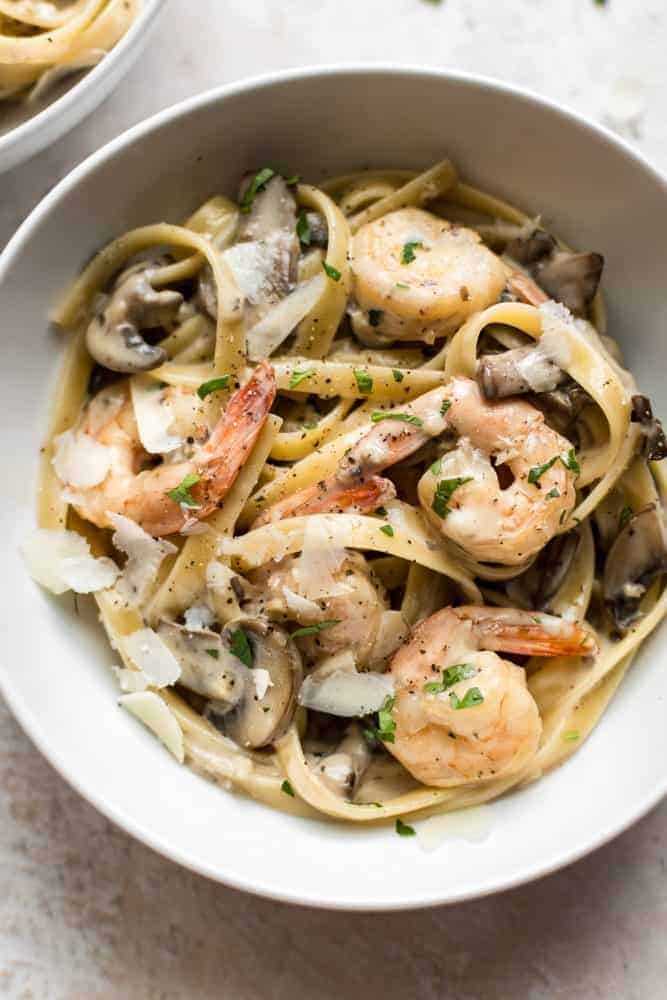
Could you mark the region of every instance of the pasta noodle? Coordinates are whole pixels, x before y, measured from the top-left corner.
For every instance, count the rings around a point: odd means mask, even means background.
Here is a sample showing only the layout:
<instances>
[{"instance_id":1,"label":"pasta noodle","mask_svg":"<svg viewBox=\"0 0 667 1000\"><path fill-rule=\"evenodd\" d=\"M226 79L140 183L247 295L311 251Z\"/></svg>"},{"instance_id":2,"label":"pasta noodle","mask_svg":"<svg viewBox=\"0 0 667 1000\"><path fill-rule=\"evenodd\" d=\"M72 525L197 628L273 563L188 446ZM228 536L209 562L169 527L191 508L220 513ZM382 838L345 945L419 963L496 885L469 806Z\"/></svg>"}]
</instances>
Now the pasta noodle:
<instances>
[{"instance_id":1,"label":"pasta noodle","mask_svg":"<svg viewBox=\"0 0 667 1000\"><path fill-rule=\"evenodd\" d=\"M606 333L598 254L577 254L517 208L461 181L446 159L427 171L371 170L333 178L316 187L265 168L243 179L237 201L215 195L180 225L158 223L118 236L87 265L53 313L70 338L42 463L38 522L59 547L48 574L34 554L28 561L37 580L65 589L76 549L78 590L94 592L105 630L123 665L117 671L123 691L157 693L182 733L186 762L215 781L297 815L370 823L463 808L491 800L565 762L595 727L642 643L666 612L665 435ZM64 59L115 5L83 0L67 5L0 2L0 59L5 67L21 52L30 53L36 80L44 70L42 34L53 35L55 59ZM101 567L113 567L111 585L95 585ZM30 27L10 41L6 21Z\"/></svg>"},{"instance_id":2,"label":"pasta noodle","mask_svg":"<svg viewBox=\"0 0 667 1000\"><path fill-rule=\"evenodd\" d=\"M65 76L95 66L124 35L136 17L139 9L139 0L66 0L62 2L47 0L0 0L0 99L23 98L29 103L36 103Z\"/></svg>"}]
</instances>

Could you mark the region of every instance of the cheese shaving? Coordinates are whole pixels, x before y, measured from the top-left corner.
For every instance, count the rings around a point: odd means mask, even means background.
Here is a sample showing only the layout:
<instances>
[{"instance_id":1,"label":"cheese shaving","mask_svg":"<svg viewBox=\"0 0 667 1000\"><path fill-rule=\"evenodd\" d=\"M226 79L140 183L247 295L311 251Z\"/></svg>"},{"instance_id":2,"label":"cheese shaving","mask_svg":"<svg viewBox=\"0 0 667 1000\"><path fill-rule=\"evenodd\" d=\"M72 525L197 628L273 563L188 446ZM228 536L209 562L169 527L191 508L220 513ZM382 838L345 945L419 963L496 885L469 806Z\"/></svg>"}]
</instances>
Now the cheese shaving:
<instances>
[{"instance_id":1,"label":"cheese shaving","mask_svg":"<svg viewBox=\"0 0 667 1000\"><path fill-rule=\"evenodd\" d=\"M173 412L163 391L156 389L156 381L147 376L135 376L130 381L132 401L140 440L146 451L152 454L166 454L181 446L183 442L178 436L168 433L173 421Z\"/></svg>"},{"instance_id":2,"label":"cheese shaving","mask_svg":"<svg viewBox=\"0 0 667 1000\"><path fill-rule=\"evenodd\" d=\"M181 669L174 655L154 630L150 628L145 628L136 631L120 640L124 653L146 677L151 685L160 688L174 684L180 677Z\"/></svg>"},{"instance_id":3,"label":"cheese shaving","mask_svg":"<svg viewBox=\"0 0 667 1000\"><path fill-rule=\"evenodd\" d=\"M106 589L112 586L120 572L115 563L107 557L96 558L91 554L90 545L84 537L74 532L63 530L36 529L23 543L21 550L29 572L33 579L56 595L72 590L78 593L91 593Z\"/></svg>"},{"instance_id":4,"label":"cheese shaving","mask_svg":"<svg viewBox=\"0 0 667 1000\"><path fill-rule=\"evenodd\" d=\"M130 603L139 607L146 601L156 581L159 569L166 556L177 552L177 548L168 541L155 539L133 520L122 515L107 510L106 515L115 530L112 539L113 545L128 557L121 577L116 584L116 589L121 596Z\"/></svg>"},{"instance_id":5,"label":"cheese shaving","mask_svg":"<svg viewBox=\"0 0 667 1000\"><path fill-rule=\"evenodd\" d=\"M106 478L111 464L112 452L110 448L100 444L93 438L83 432L70 429L54 438L54 451L53 464L59 480L63 483L79 489L89 489L101 483Z\"/></svg>"}]
</instances>

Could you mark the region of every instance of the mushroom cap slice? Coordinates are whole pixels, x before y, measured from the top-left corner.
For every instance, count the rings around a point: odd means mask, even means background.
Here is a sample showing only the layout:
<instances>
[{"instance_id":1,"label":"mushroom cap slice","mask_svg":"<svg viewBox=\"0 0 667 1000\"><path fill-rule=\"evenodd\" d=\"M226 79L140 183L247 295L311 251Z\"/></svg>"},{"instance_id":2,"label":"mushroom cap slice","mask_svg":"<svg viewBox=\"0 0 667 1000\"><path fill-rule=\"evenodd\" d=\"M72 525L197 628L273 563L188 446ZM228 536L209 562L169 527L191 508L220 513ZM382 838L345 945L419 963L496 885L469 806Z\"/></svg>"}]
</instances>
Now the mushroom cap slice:
<instances>
[{"instance_id":1,"label":"mushroom cap slice","mask_svg":"<svg viewBox=\"0 0 667 1000\"><path fill-rule=\"evenodd\" d=\"M478 362L477 379L486 399L492 400L532 392L540 393L554 390L565 377L563 370L536 345L511 349L502 353L483 355Z\"/></svg>"},{"instance_id":2,"label":"mushroom cap slice","mask_svg":"<svg viewBox=\"0 0 667 1000\"><path fill-rule=\"evenodd\" d=\"M548 610L549 603L563 584L580 544L580 536L578 532L572 531L554 537L545 547L531 566L513 582L513 593L517 592L523 599L527 607L537 610Z\"/></svg>"},{"instance_id":3,"label":"mushroom cap slice","mask_svg":"<svg viewBox=\"0 0 667 1000\"><path fill-rule=\"evenodd\" d=\"M605 604L617 626L622 629L626 628L641 615L640 603L652 581L667 570L667 534L662 508L654 502L633 516L619 533L612 545L607 556L603 578L603 593Z\"/></svg>"},{"instance_id":4,"label":"mushroom cap slice","mask_svg":"<svg viewBox=\"0 0 667 1000\"><path fill-rule=\"evenodd\" d=\"M562 303L574 314L580 316L585 315L596 293L601 278L604 262L602 255L593 252L576 254L559 250L550 258L537 264L534 269L534 276L540 286L551 296Z\"/></svg>"},{"instance_id":5,"label":"mushroom cap slice","mask_svg":"<svg viewBox=\"0 0 667 1000\"><path fill-rule=\"evenodd\" d=\"M302 681L302 665L298 650L285 631L260 619L243 618L228 624L223 632L223 644L231 643L234 633L241 629L248 641L252 652L253 669L267 670L271 682L260 700L250 669L246 672L247 679L242 700L237 705L224 719L224 732L241 747L256 749L270 745L285 732L292 720L296 705L296 696Z\"/></svg>"},{"instance_id":6,"label":"mushroom cap slice","mask_svg":"<svg viewBox=\"0 0 667 1000\"><path fill-rule=\"evenodd\" d=\"M181 668L179 683L209 700L212 708L218 714L223 714L233 709L244 698L247 682L247 669L222 643L220 635L208 630L190 630L171 621L161 620L157 630L158 634L176 658Z\"/></svg>"},{"instance_id":7,"label":"mushroom cap slice","mask_svg":"<svg viewBox=\"0 0 667 1000\"><path fill-rule=\"evenodd\" d=\"M166 352L160 347L149 344L142 335L141 331L148 328L165 327L173 322L183 301L182 294L168 289L158 291L151 285L151 266L146 261L129 268L118 277L106 301L104 308L91 319L86 332L86 343L89 353L99 364L112 371L133 374L150 370L166 361Z\"/></svg>"}]
</instances>

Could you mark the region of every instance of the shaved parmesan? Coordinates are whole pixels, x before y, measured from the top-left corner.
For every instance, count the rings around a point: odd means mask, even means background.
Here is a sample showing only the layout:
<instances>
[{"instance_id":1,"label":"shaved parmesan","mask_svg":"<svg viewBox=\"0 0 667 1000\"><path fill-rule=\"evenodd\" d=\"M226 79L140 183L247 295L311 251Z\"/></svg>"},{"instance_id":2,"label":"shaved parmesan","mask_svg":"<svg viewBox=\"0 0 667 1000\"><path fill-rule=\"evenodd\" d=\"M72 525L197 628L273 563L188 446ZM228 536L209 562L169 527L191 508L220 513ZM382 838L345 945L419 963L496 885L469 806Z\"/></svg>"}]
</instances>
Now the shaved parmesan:
<instances>
[{"instance_id":1,"label":"shaved parmesan","mask_svg":"<svg viewBox=\"0 0 667 1000\"><path fill-rule=\"evenodd\" d=\"M119 704L141 721L153 732L180 763L184 763L184 739L183 732L176 718L169 708L157 694L147 691L127 694L119 697Z\"/></svg>"},{"instance_id":2,"label":"shaved parmesan","mask_svg":"<svg viewBox=\"0 0 667 1000\"><path fill-rule=\"evenodd\" d=\"M120 641L123 652L144 674L152 686L159 687L166 687L175 683L180 677L181 669L175 657L171 651L154 630L150 628L144 628L136 631L124 637Z\"/></svg>"},{"instance_id":3,"label":"shaved parmesan","mask_svg":"<svg viewBox=\"0 0 667 1000\"><path fill-rule=\"evenodd\" d=\"M193 631L202 631L210 628L215 620L215 615L209 606L202 603L193 606L187 609L184 614L184 622L186 629Z\"/></svg>"},{"instance_id":4,"label":"shaved parmesan","mask_svg":"<svg viewBox=\"0 0 667 1000\"><path fill-rule=\"evenodd\" d=\"M298 696L299 704L308 708L340 717L361 717L379 710L388 696L392 695L394 690L392 680L389 675L374 673L359 673L346 670L337 670L320 677L318 671L305 678Z\"/></svg>"},{"instance_id":5,"label":"shaved parmesan","mask_svg":"<svg viewBox=\"0 0 667 1000\"><path fill-rule=\"evenodd\" d=\"M282 590L287 610L294 616L297 621L301 621L310 618L317 620L321 617L321 610L318 604L311 600L302 596L294 591L286 585L282 585Z\"/></svg>"},{"instance_id":6,"label":"shaved parmesan","mask_svg":"<svg viewBox=\"0 0 667 1000\"><path fill-rule=\"evenodd\" d=\"M120 571L113 561L107 557L95 558L91 553L89 544L85 538L74 531L37 529L20 547L29 572L33 579L55 594L61 594L70 589L78 593L91 593L111 587L118 576Z\"/></svg>"},{"instance_id":7,"label":"shaved parmesan","mask_svg":"<svg viewBox=\"0 0 667 1000\"><path fill-rule=\"evenodd\" d=\"M133 520L122 515L107 511L106 515L115 530L112 539L113 545L128 556L121 578L116 585L117 592L135 606L141 606L148 596L156 580L159 568L166 555L177 553L177 549L171 542L155 539Z\"/></svg>"},{"instance_id":8,"label":"shaved parmesan","mask_svg":"<svg viewBox=\"0 0 667 1000\"><path fill-rule=\"evenodd\" d=\"M296 289L284 298L261 319L246 335L247 354L250 360L259 361L269 357L295 329L316 304L325 292L327 279L323 272L313 278L298 285Z\"/></svg>"},{"instance_id":9,"label":"shaved parmesan","mask_svg":"<svg viewBox=\"0 0 667 1000\"><path fill-rule=\"evenodd\" d=\"M280 265L281 248L276 241L268 240L239 242L225 251L222 255L232 271L237 286L249 304L256 305L265 300L272 290L272 277Z\"/></svg>"},{"instance_id":10,"label":"shaved parmesan","mask_svg":"<svg viewBox=\"0 0 667 1000\"><path fill-rule=\"evenodd\" d=\"M344 548L336 548L333 544L336 540L325 524L318 519L309 519L304 535L301 554L295 564L292 572L302 595L312 601L321 598L349 593L350 589L345 583L334 578L334 574L338 572L346 555Z\"/></svg>"},{"instance_id":11,"label":"shaved parmesan","mask_svg":"<svg viewBox=\"0 0 667 1000\"><path fill-rule=\"evenodd\" d=\"M122 691L128 693L146 690L149 683L147 678L142 671L114 666L112 669L118 681Z\"/></svg>"},{"instance_id":12,"label":"shaved parmesan","mask_svg":"<svg viewBox=\"0 0 667 1000\"><path fill-rule=\"evenodd\" d=\"M370 655L370 663L382 663L391 656L406 639L409 633L409 629L400 611L389 610L382 613L377 636Z\"/></svg>"},{"instance_id":13,"label":"shaved parmesan","mask_svg":"<svg viewBox=\"0 0 667 1000\"><path fill-rule=\"evenodd\" d=\"M55 437L53 464L58 478L61 482L80 489L88 489L101 483L106 477L110 467L112 455L111 449L98 443L95 439L80 431L76 432L70 429Z\"/></svg>"},{"instance_id":14,"label":"shaved parmesan","mask_svg":"<svg viewBox=\"0 0 667 1000\"><path fill-rule=\"evenodd\" d=\"M252 668L250 671L255 686L256 698L261 701L264 697L269 687L274 685L268 670L261 668Z\"/></svg>"},{"instance_id":15,"label":"shaved parmesan","mask_svg":"<svg viewBox=\"0 0 667 1000\"><path fill-rule=\"evenodd\" d=\"M183 442L179 437L168 433L173 420L173 412L163 392L156 386L156 382L148 376L135 376L130 381L132 401L140 440L146 451L152 454L166 454L181 446Z\"/></svg>"}]
</instances>

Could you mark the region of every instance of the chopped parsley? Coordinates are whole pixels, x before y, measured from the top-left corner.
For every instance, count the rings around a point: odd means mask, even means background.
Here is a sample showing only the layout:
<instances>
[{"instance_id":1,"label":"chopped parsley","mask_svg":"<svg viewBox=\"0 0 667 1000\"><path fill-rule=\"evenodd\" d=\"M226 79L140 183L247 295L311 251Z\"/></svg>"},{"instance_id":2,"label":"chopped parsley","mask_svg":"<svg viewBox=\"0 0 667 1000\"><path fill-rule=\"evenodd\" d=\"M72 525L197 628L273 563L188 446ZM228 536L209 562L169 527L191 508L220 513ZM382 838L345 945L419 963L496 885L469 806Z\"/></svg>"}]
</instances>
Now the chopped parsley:
<instances>
[{"instance_id":1,"label":"chopped parsley","mask_svg":"<svg viewBox=\"0 0 667 1000\"><path fill-rule=\"evenodd\" d=\"M327 261L323 261L323 268L328 277L334 281L338 282L341 278L341 273L338 269L331 265Z\"/></svg>"},{"instance_id":2,"label":"chopped parsley","mask_svg":"<svg viewBox=\"0 0 667 1000\"><path fill-rule=\"evenodd\" d=\"M395 828L396 832L398 835L403 837L414 836L416 833L415 829L411 826L405 823L399 818L396 819Z\"/></svg>"},{"instance_id":3,"label":"chopped parsley","mask_svg":"<svg viewBox=\"0 0 667 1000\"><path fill-rule=\"evenodd\" d=\"M392 369L392 373L394 380L398 383L402 382L404 378L404 373L401 371L396 369Z\"/></svg>"},{"instance_id":4,"label":"chopped parsley","mask_svg":"<svg viewBox=\"0 0 667 1000\"><path fill-rule=\"evenodd\" d=\"M240 202L240 207L241 213L246 214L250 213L254 200L257 195L275 175L275 171L271 168L265 167L256 174L248 186Z\"/></svg>"},{"instance_id":5,"label":"chopped parsley","mask_svg":"<svg viewBox=\"0 0 667 1000\"><path fill-rule=\"evenodd\" d=\"M443 416L447 413L450 408L452 404L450 400L446 399L441 403L440 411L440 415Z\"/></svg>"},{"instance_id":6,"label":"chopped parsley","mask_svg":"<svg viewBox=\"0 0 667 1000\"><path fill-rule=\"evenodd\" d=\"M285 179L286 186L296 186L301 180L301 175L297 174Z\"/></svg>"},{"instance_id":7,"label":"chopped parsley","mask_svg":"<svg viewBox=\"0 0 667 1000\"><path fill-rule=\"evenodd\" d=\"M219 650L218 650L214 648L207 648L205 651L209 656L215 659L219 659Z\"/></svg>"},{"instance_id":8,"label":"chopped parsley","mask_svg":"<svg viewBox=\"0 0 667 1000\"><path fill-rule=\"evenodd\" d=\"M438 457L432 464L429 471L434 475L439 475L441 471L442 463L442 459Z\"/></svg>"},{"instance_id":9,"label":"chopped parsley","mask_svg":"<svg viewBox=\"0 0 667 1000\"><path fill-rule=\"evenodd\" d=\"M420 418L406 413L394 413L390 412L386 413L377 411L371 414L371 422L376 423L385 420L394 420L403 422L418 426L422 426L423 422Z\"/></svg>"},{"instance_id":10,"label":"chopped parsley","mask_svg":"<svg viewBox=\"0 0 667 1000\"><path fill-rule=\"evenodd\" d=\"M281 791L291 797L295 797L295 793L292 787L290 782L286 779L281 783Z\"/></svg>"},{"instance_id":11,"label":"chopped parsley","mask_svg":"<svg viewBox=\"0 0 667 1000\"><path fill-rule=\"evenodd\" d=\"M394 528L389 524L381 526L380 531L389 537L394 537Z\"/></svg>"},{"instance_id":12,"label":"chopped parsley","mask_svg":"<svg viewBox=\"0 0 667 1000\"><path fill-rule=\"evenodd\" d=\"M395 285L396 288L403 289L409 289L410 285L406 283L401 282L397 282Z\"/></svg>"},{"instance_id":13,"label":"chopped parsley","mask_svg":"<svg viewBox=\"0 0 667 1000\"><path fill-rule=\"evenodd\" d=\"M311 245L311 231L306 212L303 208L299 214L296 226L296 232L302 246L306 247Z\"/></svg>"},{"instance_id":14,"label":"chopped parsley","mask_svg":"<svg viewBox=\"0 0 667 1000\"><path fill-rule=\"evenodd\" d=\"M362 369L354 369L353 372L359 391L363 394L367 395L372 391L373 385L373 379L368 373Z\"/></svg>"},{"instance_id":15,"label":"chopped parsley","mask_svg":"<svg viewBox=\"0 0 667 1000\"><path fill-rule=\"evenodd\" d=\"M240 626L231 633L230 652L248 667L253 667L253 654L251 646L246 633Z\"/></svg>"},{"instance_id":16,"label":"chopped parsley","mask_svg":"<svg viewBox=\"0 0 667 1000\"><path fill-rule=\"evenodd\" d=\"M471 481L473 477L456 477L449 479L444 479L439 482L436 489L432 504L432 509L440 518L445 519L451 511L448 505L451 498L456 489L465 484Z\"/></svg>"},{"instance_id":17,"label":"chopped parsley","mask_svg":"<svg viewBox=\"0 0 667 1000\"><path fill-rule=\"evenodd\" d=\"M423 243L420 241L409 241L404 244L401 259L401 264L406 265L412 262L416 259L416 255L415 250L418 248L423 249Z\"/></svg>"},{"instance_id":18,"label":"chopped parsley","mask_svg":"<svg viewBox=\"0 0 667 1000\"><path fill-rule=\"evenodd\" d=\"M291 374L289 380L288 387L292 389L298 386L302 382L314 374L314 369L295 369Z\"/></svg>"},{"instance_id":19,"label":"chopped parsley","mask_svg":"<svg viewBox=\"0 0 667 1000\"><path fill-rule=\"evenodd\" d=\"M560 498L561 494L560 490L555 485L546 495L547 499Z\"/></svg>"},{"instance_id":20,"label":"chopped parsley","mask_svg":"<svg viewBox=\"0 0 667 1000\"><path fill-rule=\"evenodd\" d=\"M572 742L578 740L580 736L579 730L569 730L571 731L564 732L562 737L564 741Z\"/></svg>"},{"instance_id":21,"label":"chopped parsley","mask_svg":"<svg viewBox=\"0 0 667 1000\"><path fill-rule=\"evenodd\" d=\"M368 319L370 327L378 327L382 319L383 313L381 310L374 309L370 309L368 313Z\"/></svg>"},{"instance_id":22,"label":"chopped parsley","mask_svg":"<svg viewBox=\"0 0 667 1000\"><path fill-rule=\"evenodd\" d=\"M392 716L392 711L395 701L394 696L387 696L382 706L378 712L378 726L364 729L364 735L371 746L375 746L378 742L395 743L395 736L396 724Z\"/></svg>"},{"instance_id":23,"label":"chopped parsley","mask_svg":"<svg viewBox=\"0 0 667 1000\"><path fill-rule=\"evenodd\" d=\"M619 531L621 531L633 516L634 512L632 507L626 504L621 511L619 517Z\"/></svg>"},{"instance_id":24,"label":"chopped parsley","mask_svg":"<svg viewBox=\"0 0 667 1000\"><path fill-rule=\"evenodd\" d=\"M198 397L202 400L211 393L222 389L226 389L230 380L230 375L222 375L209 380L201 384L197 390Z\"/></svg>"},{"instance_id":25,"label":"chopped parsley","mask_svg":"<svg viewBox=\"0 0 667 1000\"><path fill-rule=\"evenodd\" d=\"M176 503L180 505L192 508L197 508L198 506L190 491L191 487L198 483L201 477L196 473L189 473L183 480L180 485L166 492L167 496Z\"/></svg>"},{"instance_id":26,"label":"chopped parsley","mask_svg":"<svg viewBox=\"0 0 667 1000\"><path fill-rule=\"evenodd\" d=\"M541 465L533 467L529 470L528 483L533 484L538 484L541 476L555 465L559 460L565 468L577 475L580 473L580 467L576 457L575 449L570 449L565 459L562 455L557 455Z\"/></svg>"},{"instance_id":27,"label":"chopped parsley","mask_svg":"<svg viewBox=\"0 0 667 1000\"><path fill-rule=\"evenodd\" d=\"M474 676L478 671L473 665L465 663L456 664L442 670L442 678L440 681L430 682L424 685L423 689L426 693L435 694L442 693L460 681Z\"/></svg>"},{"instance_id":28,"label":"chopped parsley","mask_svg":"<svg viewBox=\"0 0 667 1000\"><path fill-rule=\"evenodd\" d=\"M326 620L312 625L301 627L290 634L290 638L294 639L315 634L334 626L340 623L341 619L334 619L332 620Z\"/></svg>"},{"instance_id":29,"label":"chopped parsley","mask_svg":"<svg viewBox=\"0 0 667 1000\"><path fill-rule=\"evenodd\" d=\"M454 691L450 692L449 697L451 707L456 710L471 708L483 704L484 698L479 688L474 687L469 689L460 700Z\"/></svg>"}]
</instances>

